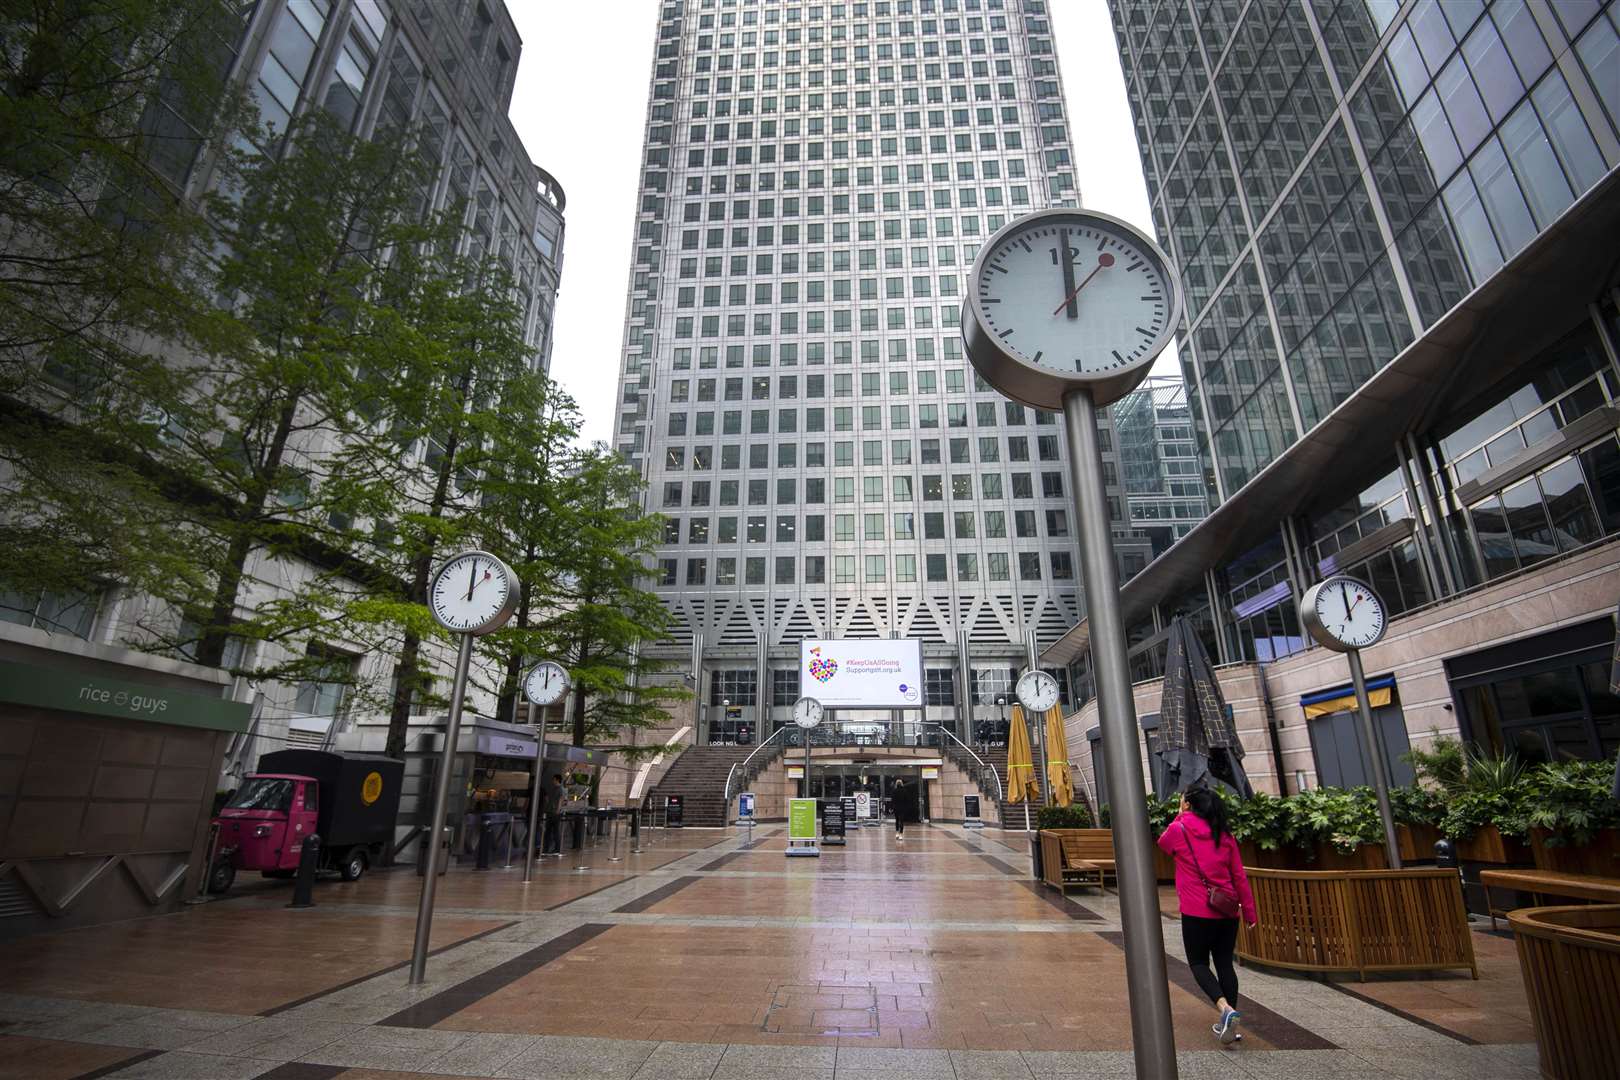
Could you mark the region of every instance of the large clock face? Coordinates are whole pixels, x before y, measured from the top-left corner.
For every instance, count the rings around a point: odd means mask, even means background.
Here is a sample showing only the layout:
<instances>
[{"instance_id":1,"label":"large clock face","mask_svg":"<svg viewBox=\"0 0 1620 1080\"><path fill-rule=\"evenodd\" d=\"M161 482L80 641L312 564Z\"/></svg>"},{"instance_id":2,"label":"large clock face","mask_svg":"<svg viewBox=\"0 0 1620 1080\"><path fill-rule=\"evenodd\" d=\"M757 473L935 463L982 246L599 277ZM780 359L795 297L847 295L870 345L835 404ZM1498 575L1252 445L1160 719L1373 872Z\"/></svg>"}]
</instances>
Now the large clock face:
<instances>
[{"instance_id":1,"label":"large clock face","mask_svg":"<svg viewBox=\"0 0 1620 1080\"><path fill-rule=\"evenodd\" d=\"M818 700L807 697L803 697L797 700L793 708L793 719L797 726L808 729L819 725L823 718L824 712L822 704Z\"/></svg>"},{"instance_id":2,"label":"large clock face","mask_svg":"<svg viewBox=\"0 0 1620 1080\"><path fill-rule=\"evenodd\" d=\"M1044 714L1059 702L1059 687L1054 677L1044 671L1033 671L1025 674L1018 681L1015 688L1018 699L1025 709L1034 714Z\"/></svg>"},{"instance_id":3,"label":"large clock face","mask_svg":"<svg viewBox=\"0 0 1620 1080\"><path fill-rule=\"evenodd\" d=\"M550 706L561 700L569 688L570 680L566 670L558 663L551 661L544 661L532 667L524 679L524 692L529 701L538 706Z\"/></svg>"},{"instance_id":4,"label":"large clock face","mask_svg":"<svg viewBox=\"0 0 1620 1080\"><path fill-rule=\"evenodd\" d=\"M1102 405L1135 384L1172 337L1180 312L1180 299L1170 267L1156 245L1125 222L1088 211L1051 210L1020 218L997 233L978 257L970 287L969 318L963 320L970 356L991 383L1003 392L1036 405L1057 407L1065 387L1091 386ZM1011 380L984 369L986 359L1006 370L995 352L1012 361Z\"/></svg>"},{"instance_id":5,"label":"large clock face","mask_svg":"<svg viewBox=\"0 0 1620 1080\"><path fill-rule=\"evenodd\" d=\"M501 560L485 552L475 551L455 556L441 567L430 585L429 602L435 620L454 633L484 634L504 625L516 607L517 593L512 573Z\"/></svg>"},{"instance_id":6,"label":"large clock face","mask_svg":"<svg viewBox=\"0 0 1620 1080\"><path fill-rule=\"evenodd\" d=\"M1312 617L1306 621L1320 643L1339 650L1362 649L1375 643L1385 634L1386 618L1382 601L1369 586L1353 578L1333 577L1313 587L1305 597L1307 610Z\"/></svg>"}]
</instances>

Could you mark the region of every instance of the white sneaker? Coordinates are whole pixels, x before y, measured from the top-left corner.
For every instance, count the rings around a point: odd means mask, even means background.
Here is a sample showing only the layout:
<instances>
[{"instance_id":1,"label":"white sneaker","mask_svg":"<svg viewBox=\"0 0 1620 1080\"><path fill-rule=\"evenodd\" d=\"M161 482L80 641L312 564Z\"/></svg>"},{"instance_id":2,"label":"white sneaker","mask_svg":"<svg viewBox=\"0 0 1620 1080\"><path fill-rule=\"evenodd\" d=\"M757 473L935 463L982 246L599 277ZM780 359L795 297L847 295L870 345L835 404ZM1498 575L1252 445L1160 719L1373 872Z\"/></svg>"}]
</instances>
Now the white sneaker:
<instances>
[{"instance_id":1,"label":"white sneaker","mask_svg":"<svg viewBox=\"0 0 1620 1080\"><path fill-rule=\"evenodd\" d=\"M1212 1026L1212 1030L1219 1038L1222 1044L1229 1045L1238 1038L1237 1025L1241 1015L1238 1010L1227 1008L1221 1015L1219 1022Z\"/></svg>"}]
</instances>

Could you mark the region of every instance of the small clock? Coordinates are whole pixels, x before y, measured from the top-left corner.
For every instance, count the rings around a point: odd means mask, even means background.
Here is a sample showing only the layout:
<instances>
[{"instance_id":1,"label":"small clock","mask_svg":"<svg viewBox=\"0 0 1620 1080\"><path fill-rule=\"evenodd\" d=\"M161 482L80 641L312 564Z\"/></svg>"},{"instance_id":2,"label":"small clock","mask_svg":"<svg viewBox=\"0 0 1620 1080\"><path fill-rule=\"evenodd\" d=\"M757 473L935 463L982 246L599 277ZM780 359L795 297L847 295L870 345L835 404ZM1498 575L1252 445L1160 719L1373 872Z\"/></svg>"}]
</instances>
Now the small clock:
<instances>
[{"instance_id":1,"label":"small clock","mask_svg":"<svg viewBox=\"0 0 1620 1080\"><path fill-rule=\"evenodd\" d=\"M1335 651L1346 652L1370 647L1383 637L1387 624L1386 611L1382 601L1370 586L1354 578L1335 575L1308 589L1302 600L1302 619L1306 628L1317 642Z\"/></svg>"},{"instance_id":2,"label":"small clock","mask_svg":"<svg viewBox=\"0 0 1620 1080\"><path fill-rule=\"evenodd\" d=\"M1027 711L1035 715L1043 715L1057 704L1060 696L1058 684L1053 676L1044 671L1035 670L1025 673L1018 681L1015 688L1017 698Z\"/></svg>"},{"instance_id":3,"label":"small clock","mask_svg":"<svg viewBox=\"0 0 1620 1080\"><path fill-rule=\"evenodd\" d=\"M566 669L555 661L547 660L534 665L525 676L523 686L528 701L538 706L545 707L558 703L570 689L571 681Z\"/></svg>"},{"instance_id":4,"label":"small clock","mask_svg":"<svg viewBox=\"0 0 1620 1080\"><path fill-rule=\"evenodd\" d=\"M1011 221L988 240L975 261L962 318L963 343L973 365L999 392L1037 407L1061 410L1064 395L1076 389L1089 388L1096 406L1109 404L1136 386L1174 335L1182 310L1177 276L1164 253L1152 240L1125 221L1092 211L1060 208L1030 214Z\"/></svg>"},{"instance_id":5,"label":"small clock","mask_svg":"<svg viewBox=\"0 0 1620 1080\"><path fill-rule=\"evenodd\" d=\"M808 697L800 697L793 706L792 716L795 724L801 728L808 729L818 726L822 721L824 714L824 708L818 700Z\"/></svg>"},{"instance_id":6,"label":"small clock","mask_svg":"<svg viewBox=\"0 0 1620 1080\"><path fill-rule=\"evenodd\" d=\"M510 619L518 604L519 590L515 575L498 557L482 551L469 551L455 556L441 566L430 583L428 594L429 605L434 618L447 629L455 633L481 635L498 629Z\"/></svg>"}]
</instances>

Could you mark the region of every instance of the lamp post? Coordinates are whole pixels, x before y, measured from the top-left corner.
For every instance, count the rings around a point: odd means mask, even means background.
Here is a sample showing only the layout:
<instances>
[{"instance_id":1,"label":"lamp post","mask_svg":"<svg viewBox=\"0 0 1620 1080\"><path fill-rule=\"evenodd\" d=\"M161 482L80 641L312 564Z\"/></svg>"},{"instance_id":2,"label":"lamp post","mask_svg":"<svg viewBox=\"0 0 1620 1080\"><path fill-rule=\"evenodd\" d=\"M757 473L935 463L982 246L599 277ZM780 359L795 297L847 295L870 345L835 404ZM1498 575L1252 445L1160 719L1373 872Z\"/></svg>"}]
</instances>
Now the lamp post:
<instances>
[{"instance_id":1,"label":"lamp post","mask_svg":"<svg viewBox=\"0 0 1620 1080\"><path fill-rule=\"evenodd\" d=\"M724 739L726 735L729 722L729 714L730 702L729 698L722 698L722 715L721 724L722 738Z\"/></svg>"},{"instance_id":2,"label":"lamp post","mask_svg":"<svg viewBox=\"0 0 1620 1080\"><path fill-rule=\"evenodd\" d=\"M1000 710L1000 716L1001 728L1007 728L1008 722L1006 710L1006 699L1003 695L996 698L996 704ZM993 739L993 735L991 740L987 740L987 747Z\"/></svg>"}]
</instances>

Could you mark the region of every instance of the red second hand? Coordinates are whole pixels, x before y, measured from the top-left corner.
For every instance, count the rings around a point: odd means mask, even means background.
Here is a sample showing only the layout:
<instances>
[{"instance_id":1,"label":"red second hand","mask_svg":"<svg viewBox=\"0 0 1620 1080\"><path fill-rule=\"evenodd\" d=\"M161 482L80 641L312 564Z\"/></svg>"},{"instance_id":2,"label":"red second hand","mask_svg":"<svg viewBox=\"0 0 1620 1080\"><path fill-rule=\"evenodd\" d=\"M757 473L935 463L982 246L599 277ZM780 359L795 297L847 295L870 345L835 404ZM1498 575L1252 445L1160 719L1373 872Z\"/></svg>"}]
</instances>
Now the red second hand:
<instances>
[{"instance_id":1,"label":"red second hand","mask_svg":"<svg viewBox=\"0 0 1620 1080\"><path fill-rule=\"evenodd\" d=\"M1099 271L1112 265L1115 260L1113 255L1109 253L1103 253L1099 258L1098 266L1068 294L1052 313L1055 317L1068 305Z\"/></svg>"}]
</instances>

